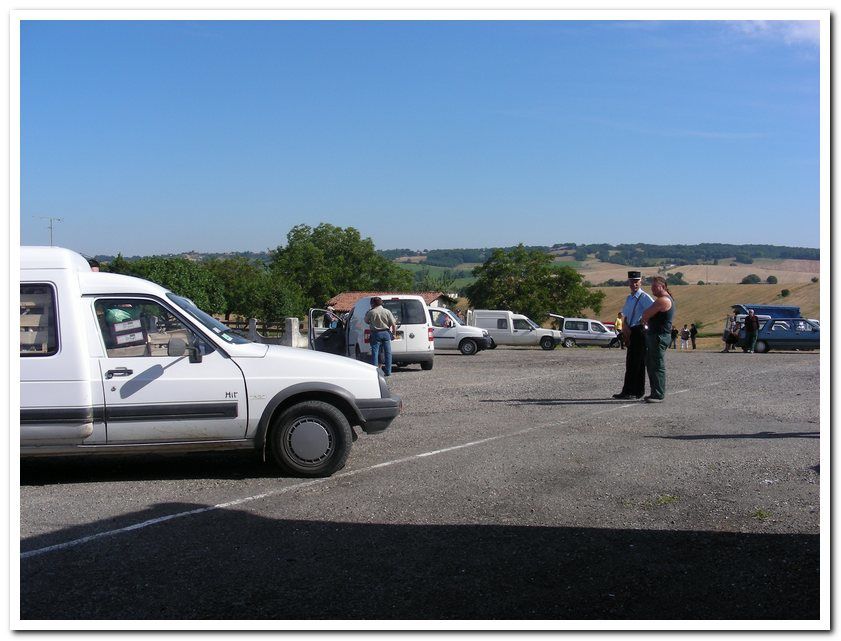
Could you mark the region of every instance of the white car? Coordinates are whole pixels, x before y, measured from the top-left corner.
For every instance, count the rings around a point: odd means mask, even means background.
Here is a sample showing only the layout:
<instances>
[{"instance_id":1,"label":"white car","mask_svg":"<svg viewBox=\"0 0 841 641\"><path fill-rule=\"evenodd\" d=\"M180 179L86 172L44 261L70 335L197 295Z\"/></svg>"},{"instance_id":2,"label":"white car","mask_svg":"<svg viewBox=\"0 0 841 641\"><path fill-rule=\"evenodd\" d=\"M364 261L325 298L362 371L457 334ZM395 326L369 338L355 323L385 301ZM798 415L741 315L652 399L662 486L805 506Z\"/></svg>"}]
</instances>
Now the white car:
<instances>
[{"instance_id":1,"label":"white car","mask_svg":"<svg viewBox=\"0 0 841 641\"><path fill-rule=\"evenodd\" d=\"M468 310L467 320L469 325L475 326L487 331L492 342L489 348L493 349L498 345L527 346L539 346L545 350L551 350L562 341L561 333L556 330L542 328L535 322L523 315L515 313L509 310L477 310Z\"/></svg>"},{"instance_id":2,"label":"white car","mask_svg":"<svg viewBox=\"0 0 841 641\"><path fill-rule=\"evenodd\" d=\"M340 357L282 346L252 343L196 307L191 301L148 281L118 274L94 272L80 254L59 247L21 247L20 282L20 434L21 456L235 449L253 449L294 475L328 476L345 465L354 439L353 425L368 433L384 431L401 410L401 399L392 396L377 368Z\"/></svg>"},{"instance_id":3,"label":"white car","mask_svg":"<svg viewBox=\"0 0 841 641\"><path fill-rule=\"evenodd\" d=\"M596 345L604 347L621 347L620 339L616 331L608 328L601 322L593 319L564 317L556 314L549 314L553 317L559 319L562 335L562 343L564 347L569 348L579 345Z\"/></svg>"},{"instance_id":4,"label":"white car","mask_svg":"<svg viewBox=\"0 0 841 641\"><path fill-rule=\"evenodd\" d=\"M433 325L434 343L435 349L458 349L463 355L474 355L480 351L486 349L492 344L487 331L476 327L467 326L449 309L437 307L429 307L430 313Z\"/></svg>"},{"instance_id":5,"label":"white car","mask_svg":"<svg viewBox=\"0 0 841 641\"><path fill-rule=\"evenodd\" d=\"M422 370L432 370L434 360L434 334L429 310L423 297L412 294L388 293L373 293L360 298L342 322L340 327L327 331L323 319L327 314L327 310L314 308L309 310L309 343L311 349L343 355L367 362L371 360L370 331L363 318L370 308L370 299L374 296L380 296L384 307L392 312L397 322L397 332L391 344L393 365L420 364Z\"/></svg>"}]
</instances>

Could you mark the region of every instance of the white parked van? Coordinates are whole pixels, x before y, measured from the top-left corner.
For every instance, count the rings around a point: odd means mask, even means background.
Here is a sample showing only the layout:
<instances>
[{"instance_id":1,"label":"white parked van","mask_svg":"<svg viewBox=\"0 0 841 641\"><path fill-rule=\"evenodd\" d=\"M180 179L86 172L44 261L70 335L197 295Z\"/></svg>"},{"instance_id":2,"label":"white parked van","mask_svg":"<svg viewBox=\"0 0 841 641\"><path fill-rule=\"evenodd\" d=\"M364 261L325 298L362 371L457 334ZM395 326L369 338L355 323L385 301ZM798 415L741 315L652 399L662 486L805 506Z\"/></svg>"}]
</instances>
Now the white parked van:
<instances>
[{"instance_id":1,"label":"white parked van","mask_svg":"<svg viewBox=\"0 0 841 641\"><path fill-rule=\"evenodd\" d=\"M435 349L458 349L463 355L475 355L478 351L489 348L491 341L488 332L479 328L465 325L449 308L431 307L429 309L433 325L434 343Z\"/></svg>"},{"instance_id":2,"label":"white parked van","mask_svg":"<svg viewBox=\"0 0 841 641\"><path fill-rule=\"evenodd\" d=\"M355 304L338 328L326 331L323 319L328 310L312 308L309 313L309 340L311 349L337 354L341 354L370 363L371 356L370 329L363 319L371 306L369 301L375 296L382 298L384 307L392 312L397 322L397 332L392 342L392 361L393 365L419 364L423 370L432 370L434 357L434 335L429 310L422 296L411 294L387 293L374 293L361 298Z\"/></svg>"},{"instance_id":3,"label":"white parked van","mask_svg":"<svg viewBox=\"0 0 841 641\"><path fill-rule=\"evenodd\" d=\"M353 425L370 434L385 430L402 408L400 399L391 396L385 380L374 366L288 347L251 343L196 307L192 302L148 281L127 276L92 271L82 255L57 247L21 247L20 296L21 456L253 448L291 473L303 476L327 476L344 466L354 440Z\"/></svg>"},{"instance_id":4,"label":"white parked van","mask_svg":"<svg viewBox=\"0 0 841 641\"><path fill-rule=\"evenodd\" d=\"M525 316L506 310L468 310L467 318L468 324L486 330L492 340L491 349L498 345L534 346L538 345L545 350L551 350L562 341L561 333L555 330L541 328L533 321Z\"/></svg>"}]
</instances>

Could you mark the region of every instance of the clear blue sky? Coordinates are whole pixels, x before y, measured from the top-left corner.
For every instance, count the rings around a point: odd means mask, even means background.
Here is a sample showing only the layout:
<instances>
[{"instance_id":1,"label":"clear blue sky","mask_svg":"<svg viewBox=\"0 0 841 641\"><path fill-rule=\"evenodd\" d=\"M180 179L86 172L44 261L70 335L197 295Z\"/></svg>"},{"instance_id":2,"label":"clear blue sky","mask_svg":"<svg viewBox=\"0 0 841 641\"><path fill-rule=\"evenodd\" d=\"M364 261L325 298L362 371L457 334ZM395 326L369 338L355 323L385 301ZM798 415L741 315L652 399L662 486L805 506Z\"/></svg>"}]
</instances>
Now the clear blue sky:
<instances>
[{"instance_id":1,"label":"clear blue sky","mask_svg":"<svg viewBox=\"0 0 841 641\"><path fill-rule=\"evenodd\" d=\"M296 224L354 226L380 249L545 245L561 242L754 243L819 247L819 23L506 21L342 22L23 21L21 29L21 244L48 244L47 216L57 217L53 242L90 254L144 255L186 251L262 251L285 243L287 231Z\"/></svg>"}]
</instances>

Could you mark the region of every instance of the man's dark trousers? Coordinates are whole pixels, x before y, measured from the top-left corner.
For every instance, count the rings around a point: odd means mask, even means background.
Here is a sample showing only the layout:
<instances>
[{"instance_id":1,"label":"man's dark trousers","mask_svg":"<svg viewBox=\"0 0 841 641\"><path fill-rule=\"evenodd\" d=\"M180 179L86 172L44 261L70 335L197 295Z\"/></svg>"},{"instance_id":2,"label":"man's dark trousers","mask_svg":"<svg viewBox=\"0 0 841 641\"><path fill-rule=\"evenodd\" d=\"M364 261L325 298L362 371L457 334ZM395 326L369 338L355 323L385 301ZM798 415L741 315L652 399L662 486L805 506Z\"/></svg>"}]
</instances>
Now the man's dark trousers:
<instances>
[{"instance_id":1,"label":"man's dark trousers","mask_svg":"<svg viewBox=\"0 0 841 641\"><path fill-rule=\"evenodd\" d=\"M623 386L622 393L639 397L643 397L645 390L645 382L646 372L645 365L646 345L642 326L638 325L631 328L629 341L626 353L626 368Z\"/></svg>"}]
</instances>

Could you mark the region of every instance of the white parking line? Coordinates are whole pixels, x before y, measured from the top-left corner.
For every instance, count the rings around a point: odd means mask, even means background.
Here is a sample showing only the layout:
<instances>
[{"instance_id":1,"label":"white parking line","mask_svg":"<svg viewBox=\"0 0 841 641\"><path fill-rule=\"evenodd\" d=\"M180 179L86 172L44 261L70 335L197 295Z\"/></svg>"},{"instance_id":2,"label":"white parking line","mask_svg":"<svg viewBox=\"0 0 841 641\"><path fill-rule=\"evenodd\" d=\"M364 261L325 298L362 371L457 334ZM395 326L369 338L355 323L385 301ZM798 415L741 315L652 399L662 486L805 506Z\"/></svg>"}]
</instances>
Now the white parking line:
<instances>
[{"instance_id":1,"label":"white parking line","mask_svg":"<svg viewBox=\"0 0 841 641\"><path fill-rule=\"evenodd\" d=\"M330 477L305 481L276 490L223 503L151 519L121 528L101 532L62 543L20 553L21 560L57 551L68 549L108 537L139 530L171 520L236 506L255 501L276 496L292 491L323 483L328 481L352 476L378 469L488 443L505 438L517 436L548 427L553 427L567 423L569 421L560 421L535 426L446 448L435 450L372 465L365 468L338 473ZM639 403L613 405L607 409L592 413L593 416L634 406ZM689 389L682 389L670 393L677 394L689 392ZM698 387L719 385L719 382L712 382Z\"/></svg>"}]
</instances>

